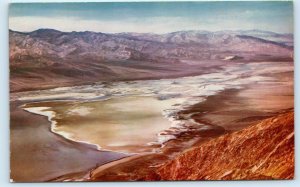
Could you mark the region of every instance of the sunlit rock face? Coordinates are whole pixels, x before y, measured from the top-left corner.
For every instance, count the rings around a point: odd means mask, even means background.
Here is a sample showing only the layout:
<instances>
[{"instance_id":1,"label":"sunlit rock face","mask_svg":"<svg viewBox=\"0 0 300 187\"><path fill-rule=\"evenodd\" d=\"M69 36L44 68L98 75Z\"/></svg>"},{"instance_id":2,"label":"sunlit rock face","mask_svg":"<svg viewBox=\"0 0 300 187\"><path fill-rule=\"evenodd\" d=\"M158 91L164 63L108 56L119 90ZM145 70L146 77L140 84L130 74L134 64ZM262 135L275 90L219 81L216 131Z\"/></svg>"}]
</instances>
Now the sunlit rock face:
<instances>
[{"instance_id":1,"label":"sunlit rock face","mask_svg":"<svg viewBox=\"0 0 300 187\"><path fill-rule=\"evenodd\" d=\"M294 176L294 112L292 111L262 121L259 123L244 130L222 136L215 140L210 141L198 147L191 149L159 168L158 173L161 180L237 180L260 179L292 179Z\"/></svg>"}]
</instances>

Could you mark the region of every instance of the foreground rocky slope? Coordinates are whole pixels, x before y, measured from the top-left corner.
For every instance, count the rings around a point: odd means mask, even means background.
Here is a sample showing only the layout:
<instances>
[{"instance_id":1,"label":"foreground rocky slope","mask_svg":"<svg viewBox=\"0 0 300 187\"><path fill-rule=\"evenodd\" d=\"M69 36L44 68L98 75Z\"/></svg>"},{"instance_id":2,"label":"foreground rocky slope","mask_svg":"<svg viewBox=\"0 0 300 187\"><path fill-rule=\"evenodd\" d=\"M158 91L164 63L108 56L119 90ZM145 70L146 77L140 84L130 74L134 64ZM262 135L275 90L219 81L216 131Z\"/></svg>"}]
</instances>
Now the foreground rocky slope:
<instances>
[{"instance_id":1,"label":"foreground rocky slope","mask_svg":"<svg viewBox=\"0 0 300 187\"><path fill-rule=\"evenodd\" d=\"M173 160L165 164L158 169L158 174L157 178L161 180L237 180L260 179L292 179L294 176L294 111L264 120L257 124L246 129L219 137L208 142L198 147L189 150L179 156Z\"/></svg>"}]
</instances>

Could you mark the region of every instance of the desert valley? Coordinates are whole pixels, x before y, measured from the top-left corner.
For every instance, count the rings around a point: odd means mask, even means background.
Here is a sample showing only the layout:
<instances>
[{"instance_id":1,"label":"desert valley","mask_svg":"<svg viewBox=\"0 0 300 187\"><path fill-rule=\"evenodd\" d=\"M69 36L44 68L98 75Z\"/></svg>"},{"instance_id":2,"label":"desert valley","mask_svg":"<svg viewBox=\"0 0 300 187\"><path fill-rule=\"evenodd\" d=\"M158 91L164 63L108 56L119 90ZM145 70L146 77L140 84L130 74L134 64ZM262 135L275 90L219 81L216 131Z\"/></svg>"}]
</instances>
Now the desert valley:
<instances>
[{"instance_id":1,"label":"desert valley","mask_svg":"<svg viewBox=\"0 0 300 187\"><path fill-rule=\"evenodd\" d=\"M181 31L164 34L142 33L117 33L113 34L96 32L64 32L52 29L41 29L31 32L9 31L10 58L10 71L11 145L11 177L13 181L23 182L38 181L125 181L148 180L210 180L271 179L292 179L294 170L294 94L293 35L258 30L220 31Z\"/></svg>"}]
</instances>

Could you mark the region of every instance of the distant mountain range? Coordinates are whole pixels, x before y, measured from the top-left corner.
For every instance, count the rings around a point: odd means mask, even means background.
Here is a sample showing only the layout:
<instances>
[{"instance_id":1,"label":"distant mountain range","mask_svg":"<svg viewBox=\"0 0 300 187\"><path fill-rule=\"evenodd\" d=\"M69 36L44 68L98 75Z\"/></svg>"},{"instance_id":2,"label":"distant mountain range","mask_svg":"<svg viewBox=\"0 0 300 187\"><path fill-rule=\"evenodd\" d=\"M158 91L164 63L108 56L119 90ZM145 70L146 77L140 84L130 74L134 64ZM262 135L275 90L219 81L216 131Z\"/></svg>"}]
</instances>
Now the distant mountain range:
<instances>
[{"instance_id":1,"label":"distant mountain range","mask_svg":"<svg viewBox=\"0 0 300 187\"><path fill-rule=\"evenodd\" d=\"M219 31L215 32L205 31L181 31L165 34L141 33L120 33L112 34L92 32L63 32L51 29L40 29L32 32L26 32L9 31L10 59L11 74L12 80L11 82L12 90L20 90L27 89L29 80L43 80L47 82L45 75L52 81L57 79L63 82L71 82L79 77L83 79L94 81L99 80L110 80L111 78L122 79L127 79L127 74L134 73L144 73L143 77L155 77L154 73L164 71L165 75L175 71L180 71L179 66L191 62L195 65L205 62L210 63L217 61L232 60L237 60L246 62L270 60L275 61L293 61L293 34L280 34L272 32L256 30L238 31Z\"/></svg>"},{"instance_id":2,"label":"distant mountain range","mask_svg":"<svg viewBox=\"0 0 300 187\"><path fill-rule=\"evenodd\" d=\"M289 34L279 34L270 32L254 30L244 31L221 31L217 32L201 31L182 31L159 35L148 33L125 33L111 34L91 32L62 32L51 29L40 29L32 32L25 33L10 31L10 57L13 61L28 57L41 57L72 58L76 56L104 60L143 60L158 61L164 59L167 61L174 61L182 59L206 60L209 59L222 59L227 55L234 55L244 53L245 57L249 56L252 52L257 55L290 56L290 51L293 46L293 35Z\"/></svg>"}]
</instances>

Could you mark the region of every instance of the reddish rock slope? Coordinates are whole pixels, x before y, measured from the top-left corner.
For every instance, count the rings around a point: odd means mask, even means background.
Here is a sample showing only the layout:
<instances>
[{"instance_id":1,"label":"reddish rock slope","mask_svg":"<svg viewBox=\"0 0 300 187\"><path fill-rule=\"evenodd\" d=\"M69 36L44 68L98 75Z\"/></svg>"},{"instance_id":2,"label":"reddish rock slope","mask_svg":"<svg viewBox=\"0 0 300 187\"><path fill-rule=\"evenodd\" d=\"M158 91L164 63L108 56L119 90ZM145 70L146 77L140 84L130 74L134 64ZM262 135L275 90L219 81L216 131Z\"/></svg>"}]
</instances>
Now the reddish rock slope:
<instances>
[{"instance_id":1,"label":"reddish rock slope","mask_svg":"<svg viewBox=\"0 0 300 187\"><path fill-rule=\"evenodd\" d=\"M262 121L256 125L252 126L248 128L234 133L228 134L212 140L198 147L189 150L179 156L173 160L165 164L158 169L158 174L162 180L236 180L259 179L292 179L294 176L294 112L288 112Z\"/></svg>"}]
</instances>

